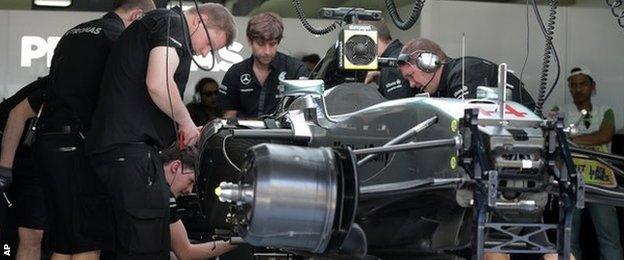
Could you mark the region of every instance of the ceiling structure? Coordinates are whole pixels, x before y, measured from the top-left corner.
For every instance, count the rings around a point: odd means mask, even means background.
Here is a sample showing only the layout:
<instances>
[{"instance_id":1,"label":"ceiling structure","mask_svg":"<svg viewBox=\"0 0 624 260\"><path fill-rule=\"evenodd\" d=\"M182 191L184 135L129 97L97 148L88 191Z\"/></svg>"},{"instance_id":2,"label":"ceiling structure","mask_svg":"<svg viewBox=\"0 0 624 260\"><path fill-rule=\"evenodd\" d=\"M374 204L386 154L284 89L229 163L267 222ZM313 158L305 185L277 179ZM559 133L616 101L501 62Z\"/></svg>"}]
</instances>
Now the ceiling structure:
<instances>
[{"instance_id":1,"label":"ceiling structure","mask_svg":"<svg viewBox=\"0 0 624 260\"><path fill-rule=\"evenodd\" d=\"M292 9L292 0L197 0L201 3L206 2L215 2L220 3L228 7L235 16L246 16L268 11L276 12L284 17L295 17L294 7ZM59 0L72 2L69 7L41 7L33 4L34 0L2 0L0 3L0 9L17 10L52 10L75 11L98 11L102 12L110 10L112 6L113 0ZM367 9L385 10L384 1L378 0L301 0L304 11L309 18L316 18L320 7L359 7ZM462 1L489 2L526 4L526 0L455 0ZM397 6L411 5L415 0L394 0ZM578 0L559 0L559 5L564 6L573 4ZM158 7L165 7L168 1L166 0L154 0ZM537 0L542 4L549 0ZM185 0L184 2L192 3L192 1ZM177 2L177 0L169 2Z\"/></svg>"}]
</instances>

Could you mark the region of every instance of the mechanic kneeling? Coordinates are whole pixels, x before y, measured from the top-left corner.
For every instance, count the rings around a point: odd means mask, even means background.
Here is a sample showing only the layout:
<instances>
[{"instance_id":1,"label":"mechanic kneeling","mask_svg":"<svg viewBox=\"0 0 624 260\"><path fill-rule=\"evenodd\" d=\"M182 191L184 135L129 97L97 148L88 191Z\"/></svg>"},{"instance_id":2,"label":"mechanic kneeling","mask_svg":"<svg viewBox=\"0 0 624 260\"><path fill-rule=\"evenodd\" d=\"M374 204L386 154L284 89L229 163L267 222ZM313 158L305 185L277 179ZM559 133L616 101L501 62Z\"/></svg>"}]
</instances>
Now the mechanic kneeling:
<instances>
[{"instance_id":1,"label":"mechanic kneeling","mask_svg":"<svg viewBox=\"0 0 624 260\"><path fill-rule=\"evenodd\" d=\"M193 189L196 174L194 166L197 159L197 150L192 148L181 150L174 148L170 148L159 152L163 162L163 169L166 181L169 186L170 190L169 206L170 216L171 249L178 259L195 259L216 257L236 248L225 241L215 241L198 244L191 244L187 235L186 228L178 216L176 198L180 196L188 195Z\"/></svg>"}]
</instances>

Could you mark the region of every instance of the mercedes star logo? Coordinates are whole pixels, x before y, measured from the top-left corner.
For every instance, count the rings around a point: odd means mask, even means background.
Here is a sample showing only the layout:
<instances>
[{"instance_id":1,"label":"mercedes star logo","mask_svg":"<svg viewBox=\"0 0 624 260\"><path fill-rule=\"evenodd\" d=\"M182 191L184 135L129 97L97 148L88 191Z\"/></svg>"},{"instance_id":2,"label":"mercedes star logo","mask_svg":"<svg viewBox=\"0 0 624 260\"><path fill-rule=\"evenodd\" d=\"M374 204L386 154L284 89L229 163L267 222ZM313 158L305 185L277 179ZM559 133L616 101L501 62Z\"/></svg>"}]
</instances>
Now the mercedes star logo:
<instances>
[{"instance_id":1,"label":"mercedes star logo","mask_svg":"<svg viewBox=\"0 0 624 260\"><path fill-rule=\"evenodd\" d=\"M251 81L251 75L247 73L242 75L241 74L240 80L243 85L248 85Z\"/></svg>"}]
</instances>

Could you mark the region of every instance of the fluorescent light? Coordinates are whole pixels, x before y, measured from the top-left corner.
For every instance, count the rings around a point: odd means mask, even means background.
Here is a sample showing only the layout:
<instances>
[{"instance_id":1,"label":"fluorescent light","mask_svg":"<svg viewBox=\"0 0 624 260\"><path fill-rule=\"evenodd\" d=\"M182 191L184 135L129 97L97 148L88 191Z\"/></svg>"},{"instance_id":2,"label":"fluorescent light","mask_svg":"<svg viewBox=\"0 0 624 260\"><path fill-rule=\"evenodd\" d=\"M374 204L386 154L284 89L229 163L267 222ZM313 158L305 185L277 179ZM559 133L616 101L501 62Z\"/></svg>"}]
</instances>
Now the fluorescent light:
<instances>
[{"instance_id":1,"label":"fluorescent light","mask_svg":"<svg viewBox=\"0 0 624 260\"><path fill-rule=\"evenodd\" d=\"M37 6L50 7L67 7L71 5L72 1L73 0L34 0L34 4Z\"/></svg>"}]
</instances>

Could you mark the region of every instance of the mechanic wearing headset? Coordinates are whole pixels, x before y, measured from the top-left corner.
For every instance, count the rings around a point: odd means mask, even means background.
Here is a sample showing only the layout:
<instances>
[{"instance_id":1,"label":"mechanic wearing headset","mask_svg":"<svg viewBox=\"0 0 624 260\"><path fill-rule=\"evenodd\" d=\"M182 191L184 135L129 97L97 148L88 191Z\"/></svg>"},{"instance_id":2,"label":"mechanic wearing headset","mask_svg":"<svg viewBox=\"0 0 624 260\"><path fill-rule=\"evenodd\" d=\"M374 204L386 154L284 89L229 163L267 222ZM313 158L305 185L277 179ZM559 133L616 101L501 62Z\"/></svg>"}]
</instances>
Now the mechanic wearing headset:
<instances>
[{"instance_id":1,"label":"mechanic wearing headset","mask_svg":"<svg viewBox=\"0 0 624 260\"><path fill-rule=\"evenodd\" d=\"M421 38L417 38L407 43L402 49L398 59L399 68L405 79L407 79L411 87L430 94L433 97L461 98L470 99L476 98L477 90L477 86L498 87L498 65L482 58L474 57L465 57L465 69L464 78L465 86L462 86L462 58L449 58L441 49L439 45L429 39ZM524 88L519 79L509 72L507 78L507 83L514 88L510 90L512 93L512 100L520 103L532 110L535 106L535 102L530 95Z\"/></svg>"},{"instance_id":2,"label":"mechanic wearing headset","mask_svg":"<svg viewBox=\"0 0 624 260\"><path fill-rule=\"evenodd\" d=\"M200 134L181 98L188 79L193 54L206 56L210 52L221 48L232 43L236 34L234 18L226 8L219 4L207 3L183 12L178 8L174 10L160 9L147 13L142 19L134 23L121 35L111 51L101 85L99 100L93 116L92 126L87 136L86 147L98 177L104 184L112 203L115 222L115 253L117 258L150 259L168 259L170 246L169 217L169 193L158 151L176 142L177 133L180 146L194 146Z\"/></svg>"},{"instance_id":3,"label":"mechanic wearing headset","mask_svg":"<svg viewBox=\"0 0 624 260\"><path fill-rule=\"evenodd\" d=\"M478 86L498 87L498 65L482 58L474 57L465 57L465 70L464 77L465 86L462 86L462 58L449 58L434 41L423 38L417 38L407 43L402 49L398 59L399 68L404 77L408 80L411 87L430 94L433 97L437 97L475 99ZM535 102L524 88L519 79L509 72L507 78L507 83L512 86L512 100L520 103L532 110L535 106ZM493 253L486 253L483 257L487 260L510 259L509 254ZM544 254L543 259L557 259L557 254Z\"/></svg>"}]
</instances>

